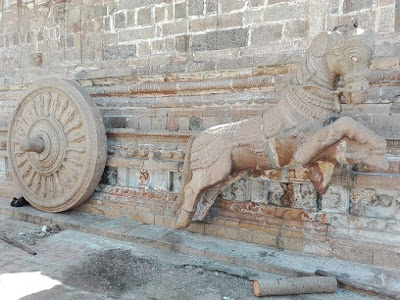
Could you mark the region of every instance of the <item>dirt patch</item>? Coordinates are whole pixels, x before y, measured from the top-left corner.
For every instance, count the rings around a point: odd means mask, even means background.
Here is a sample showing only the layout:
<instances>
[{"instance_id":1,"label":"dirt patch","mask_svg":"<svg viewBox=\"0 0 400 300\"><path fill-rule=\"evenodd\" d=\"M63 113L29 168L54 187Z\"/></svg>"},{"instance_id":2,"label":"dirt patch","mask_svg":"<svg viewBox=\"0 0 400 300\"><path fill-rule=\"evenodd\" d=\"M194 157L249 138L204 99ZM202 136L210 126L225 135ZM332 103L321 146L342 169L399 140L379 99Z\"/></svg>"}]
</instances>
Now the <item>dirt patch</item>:
<instances>
[{"instance_id":1,"label":"dirt patch","mask_svg":"<svg viewBox=\"0 0 400 300\"><path fill-rule=\"evenodd\" d=\"M110 249L89 254L87 258L75 266L70 267L64 274L63 283L72 287L91 292L95 292L104 296L100 299L132 299L132 295L137 299L155 300L168 299L191 299L195 300L216 299L252 299L251 283L245 279L202 267L190 265L174 265L151 258L144 258L133 255L128 249Z\"/></svg>"},{"instance_id":2,"label":"dirt patch","mask_svg":"<svg viewBox=\"0 0 400 300\"><path fill-rule=\"evenodd\" d=\"M84 262L70 268L65 274L64 282L69 285L90 291L103 292L114 297L122 293L128 288L140 286L156 280L157 276L157 271L161 265L153 260L133 256L130 251L121 249L110 249L91 254Z\"/></svg>"}]
</instances>

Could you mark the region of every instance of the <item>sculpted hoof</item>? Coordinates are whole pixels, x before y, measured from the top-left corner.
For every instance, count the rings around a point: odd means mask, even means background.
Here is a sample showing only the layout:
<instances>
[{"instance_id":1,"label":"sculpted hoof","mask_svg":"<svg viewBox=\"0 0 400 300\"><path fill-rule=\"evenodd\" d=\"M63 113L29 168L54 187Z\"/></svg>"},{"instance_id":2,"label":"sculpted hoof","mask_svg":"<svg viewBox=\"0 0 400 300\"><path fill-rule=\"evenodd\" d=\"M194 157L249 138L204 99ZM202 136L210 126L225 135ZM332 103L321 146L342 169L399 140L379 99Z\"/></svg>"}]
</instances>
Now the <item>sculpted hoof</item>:
<instances>
[{"instance_id":1,"label":"sculpted hoof","mask_svg":"<svg viewBox=\"0 0 400 300\"><path fill-rule=\"evenodd\" d=\"M176 220L174 226L173 224L173 228L177 230L181 229L186 228L190 225L192 219L193 213L194 212L189 212L182 209L179 214L177 219Z\"/></svg>"}]
</instances>

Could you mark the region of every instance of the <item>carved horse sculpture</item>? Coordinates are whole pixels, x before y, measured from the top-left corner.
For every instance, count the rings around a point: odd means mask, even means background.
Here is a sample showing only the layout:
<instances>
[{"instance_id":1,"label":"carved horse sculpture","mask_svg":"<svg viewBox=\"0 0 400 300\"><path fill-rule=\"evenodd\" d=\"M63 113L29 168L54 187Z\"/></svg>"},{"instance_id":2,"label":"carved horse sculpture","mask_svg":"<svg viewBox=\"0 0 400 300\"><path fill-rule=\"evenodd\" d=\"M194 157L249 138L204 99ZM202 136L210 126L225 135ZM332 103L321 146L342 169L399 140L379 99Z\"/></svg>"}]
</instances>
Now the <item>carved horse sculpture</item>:
<instances>
[{"instance_id":1,"label":"carved horse sculpture","mask_svg":"<svg viewBox=\"0 0 400 300\"><path fill-rule=\"evenodd\" d=\"M330 34L322 32L314 39L294 74L291 83L284 88L280 101L276 105L259 116L237 122L216 126L206 130L190 140L186 154L182 186L174 207L177 217L175 225L177 229L189 226L200 200L207 203L208 209L223 188L245 176L260 176L266 170L279 168L290 165L304 165L309 167L310 180L319 193L324 193L330 177L317 167L320 162L327 162L333 166L337 164L363 164L379 169L388 169L388 162L386 156L386 141L350 117L338 118L341 110L340 95L344 96L348 103L363 103L369 91L369 83L367 79L372 53L371 36L367 34L353 35L337 30ZM344 87L339 89L337 85L340 75L344 81ZM336 121L326 126L327 121L336 119Z\"/></svg>"}]
</instances>

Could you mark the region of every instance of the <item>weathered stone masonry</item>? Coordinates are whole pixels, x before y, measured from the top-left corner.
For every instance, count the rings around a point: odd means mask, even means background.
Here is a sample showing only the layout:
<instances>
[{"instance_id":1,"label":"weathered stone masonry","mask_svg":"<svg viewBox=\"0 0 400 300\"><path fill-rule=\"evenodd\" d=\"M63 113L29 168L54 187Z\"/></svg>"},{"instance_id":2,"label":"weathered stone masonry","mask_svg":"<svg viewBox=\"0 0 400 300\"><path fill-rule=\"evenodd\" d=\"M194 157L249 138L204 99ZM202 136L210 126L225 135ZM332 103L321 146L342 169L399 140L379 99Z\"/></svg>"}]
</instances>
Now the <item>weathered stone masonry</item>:
<instances>
[{"instance_id":1,"label":"weathered stone masonry","mask_svg":"<svg viewBox=\"0 0 400 300\"><path fill-rule=\"evenodd\" d=\"M0 4L0 148L1 196L13 197L15 187L7 171L6 140L8 123L17 101L30 83L43 78L53 77L76 80L91 93L102 114L107 130L109 157L101 185L91 199L81 206L81 210L114 216L126 216L145 223L169 226L172 219L170 208L179 189L183 158L188 136L214 125L240 120L257 114L275 103L279 95L282 81L291 73L314 36L342 24L352 24L375 31L375 53L371 70L399 71L400 30L398 9L394 0L187 0L17 0L2 0ZM335 177L335 183L320 200L310 184L302 181L301 169L270 173L270 180L245 179L226 189L205 223L193 224L189 230L292 250L389 267L400 267L400 208L399 175L400 131L399 78L394 76L373 83L368 103L352 107L344 105L344 114L350 115L387 138L391 163L390 174L365 174L364 170L343 168ZM263 78L265 84L246 85L238 82L257 77Z\"/></svg>"}]
</instances>

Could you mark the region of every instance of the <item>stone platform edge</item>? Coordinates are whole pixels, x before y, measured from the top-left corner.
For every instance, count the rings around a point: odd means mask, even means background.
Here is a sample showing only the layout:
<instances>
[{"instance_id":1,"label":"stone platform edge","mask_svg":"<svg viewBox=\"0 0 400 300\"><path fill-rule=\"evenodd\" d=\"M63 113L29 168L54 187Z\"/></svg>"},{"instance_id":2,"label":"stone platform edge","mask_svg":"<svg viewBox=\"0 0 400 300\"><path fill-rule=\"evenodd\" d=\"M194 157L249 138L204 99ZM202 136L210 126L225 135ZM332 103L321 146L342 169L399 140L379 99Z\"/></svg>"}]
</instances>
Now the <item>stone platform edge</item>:
<instances>
[{"instance_id":1,"label":"stone platform edge","mask_svg":"<svg viewBox=\"0 0 400 300\"><path fill-rule=\"evenodd\" d=\"M111 218L78 211L71 211L55 214L42 212L30 206L15 208L9 205L10 200L0 199L0 214L39 225L46 225L57 224L61 230L74 230L123 241L141 244L170 251L212 259L237 266L244 267L283 276L294 277L315 275L316 270L321 270L337 277L341 287L370 294L388 297L392 299L400 299L400 270L375 267L369 265L296 253L284 250L243 242L230 240L183 231L176 231L168 228L152 225L145 225L126 218Z\"/></svg>"}]
</instances>

